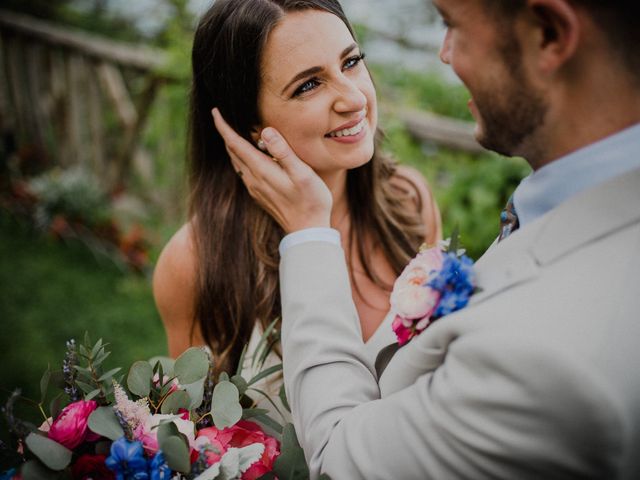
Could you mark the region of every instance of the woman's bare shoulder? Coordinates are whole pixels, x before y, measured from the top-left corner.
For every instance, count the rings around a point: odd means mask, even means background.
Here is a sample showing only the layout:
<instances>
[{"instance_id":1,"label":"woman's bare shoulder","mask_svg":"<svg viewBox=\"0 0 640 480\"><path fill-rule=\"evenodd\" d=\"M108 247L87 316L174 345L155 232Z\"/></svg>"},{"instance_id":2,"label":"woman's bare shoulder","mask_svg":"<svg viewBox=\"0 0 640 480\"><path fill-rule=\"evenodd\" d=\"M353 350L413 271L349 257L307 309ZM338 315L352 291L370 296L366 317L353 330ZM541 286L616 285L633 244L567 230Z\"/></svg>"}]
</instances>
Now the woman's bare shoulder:
<instances>
[{"instance_id":1,"label":"woman's bare shoulder","mask_svg":"<svg viewBox=\"0 0 640 480\"><path fill-rule=\"evenodd\" d=\"M157 261L153 277L153 292L156 304L166 330L171 355L178 353L188 347L191 342L190 334L195 316L195 305L197 281L197 262L192 227L188 222L176 232L164 247Z\"/></svg>"}]
</instances>

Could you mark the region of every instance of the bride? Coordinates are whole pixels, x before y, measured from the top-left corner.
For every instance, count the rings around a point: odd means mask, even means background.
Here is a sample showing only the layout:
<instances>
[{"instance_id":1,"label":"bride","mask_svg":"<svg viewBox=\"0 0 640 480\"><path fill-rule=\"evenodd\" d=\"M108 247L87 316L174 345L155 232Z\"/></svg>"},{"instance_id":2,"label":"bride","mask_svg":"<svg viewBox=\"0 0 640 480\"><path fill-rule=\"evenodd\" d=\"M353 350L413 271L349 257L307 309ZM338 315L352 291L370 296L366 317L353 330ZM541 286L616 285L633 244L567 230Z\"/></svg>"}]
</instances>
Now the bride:
<instances>
[{"instance_id":1,"label":"bride","mask_svg":"<svg viewBox=\"0 0 640 480\"><path fill-rule=\"evenodd\" d=\"M378 349L394 341L388 314L391 284L422 243L434 244L441 236L439 212L425 180L414 170L398 165L379 151L381 135L377 127L377 104L374 86L351 27L337 0L217 0L197 25L192 54L193 78L191 93L189 162L190 192L189 219L170 240L159 257L154 276L154 297L166 330L170 355L174 357L192 345L207 345L213 355L217 372L235 370L245 343L255 344L266 327L281 315L278 282L278 244L284 235L280 227L253 201L231 163L223 141L213 125L211 111L215 106L237 132L260 147L260 133L267 125L280 131L297 155L315 170L328 186L334 199L330 225L339 231L349 270L353 297L361 324L362 336L374 360ZM271 362L279 361L277 345Z\"/></svg>"}]
</instances>

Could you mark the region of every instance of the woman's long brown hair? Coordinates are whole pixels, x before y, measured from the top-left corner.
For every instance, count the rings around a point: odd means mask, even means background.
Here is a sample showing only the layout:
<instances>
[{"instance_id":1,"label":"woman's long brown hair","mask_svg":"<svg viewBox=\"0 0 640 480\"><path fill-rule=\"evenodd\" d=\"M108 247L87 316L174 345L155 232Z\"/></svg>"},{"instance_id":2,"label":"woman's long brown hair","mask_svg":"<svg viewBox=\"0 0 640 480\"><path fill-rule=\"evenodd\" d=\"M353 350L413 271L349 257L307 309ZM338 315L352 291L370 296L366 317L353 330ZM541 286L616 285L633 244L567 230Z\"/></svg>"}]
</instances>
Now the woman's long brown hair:
<instances>
[{"instance_id":1,"label":"woman's long brown hair","mask_svg":"<svg viewBox=\"0 0 640 480\"><path fill-rule=\"evenodd\" d=\"M217 0L198 25L192 52L193 78L190 102L189 170L191 190L189 211L197 258L197 285L194 328L199 326L205 341L212 349L218 372L234 369L257 321L264 328L281 315L278 279L278 245L284 233L277 223L256 204L233 169L222 139L213 126L211 114L212 107L218 107L229 124L244 138L249 139L251 130L259 124L258 99L261 54L268 34L287 12L311 9L326 11L338 16L356 37L338 2L331 0ZM356 252L369 278L388 289L369 265L362 245L364 240L382 251L398 275L425 238L425 228L421 221L420 206L414 211L407 209L407 196L415 196L415 186L404 188L390 181L395 172L394 163L380 154L377 150L370 162L347 173L347 194L351 226L349 242ZM375 137L378 146L381 135L379 131Z\"/></svg>"}]
</instances>

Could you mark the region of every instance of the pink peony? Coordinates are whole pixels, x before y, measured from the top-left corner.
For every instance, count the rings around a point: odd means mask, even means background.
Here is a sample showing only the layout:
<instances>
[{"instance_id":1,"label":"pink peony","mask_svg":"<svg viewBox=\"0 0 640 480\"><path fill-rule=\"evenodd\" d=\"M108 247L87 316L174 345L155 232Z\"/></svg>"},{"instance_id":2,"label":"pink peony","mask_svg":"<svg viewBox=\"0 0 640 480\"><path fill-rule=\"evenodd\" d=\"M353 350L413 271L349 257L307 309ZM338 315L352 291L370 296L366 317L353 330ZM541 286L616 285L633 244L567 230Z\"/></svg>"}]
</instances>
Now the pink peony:
<instances>
[{"instance_id":1,"label":"pink peony","mask_svg":"<svg viewBox=\"0 0 640 480\"><path fill-rule=\"evenodd\" d=\"M98 407L97 402L92 400L88 401L81 400L70 404L62 410L58 417L53 421L48 432L48 437L72 450L87 439L92 440L97 439L97 435L89 430L87 424L89 415Z\"/></svg>"},{"instance_id":2,"label":"pink peony","mask_svg":"<svg viewBox=\"0 0 640 480\"><path fill-rule=\"evenodd\" d=\"M206 453L208 465L212 465L218 462L227 450L232 447L239 448L253 444L260 443L264 445L265 449L260 460L254 463L242 476L242 480L255 480L273 469L273 463L280 453L278 441L272 437L266 435L258 425L252 422L246 421L240 421L233 426L220 430L215 427L206 428L199 431L196 441L196 446L202 446L207 444L215 448L218 452L213 452L209 451Z\"/></svg>"},{"instance_id":3,"label":"pink peony","mask_svg":"<svg viewBox=\"0 0 640 480\"><path fill-rule=\"evenodd\" d=\"M406 320L421 319L431 316L440 299L440 293L426 286L426 283L434 277L442 267L443 261L443 253L437 246L420 253L410 262L396 281L390 299L391 306L395 313Z\"/></svg>"}]
</instances>

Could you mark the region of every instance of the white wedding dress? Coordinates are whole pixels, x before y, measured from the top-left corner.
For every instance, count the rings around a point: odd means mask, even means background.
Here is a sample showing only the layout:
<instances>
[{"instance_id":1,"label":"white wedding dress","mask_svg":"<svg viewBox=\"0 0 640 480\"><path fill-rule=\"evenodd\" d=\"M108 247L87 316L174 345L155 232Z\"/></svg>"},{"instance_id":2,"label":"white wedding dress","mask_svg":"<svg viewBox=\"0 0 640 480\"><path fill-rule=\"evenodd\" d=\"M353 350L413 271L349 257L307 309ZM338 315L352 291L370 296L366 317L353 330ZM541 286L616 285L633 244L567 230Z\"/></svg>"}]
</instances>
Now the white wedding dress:
<instances>
[{"instance_id":1,"label":"white wedding dress","mask_svg":"<svg viewBox=\"0 0 640 480\"><path fill-rule=\"evenodd\" d=\"M256 408L263 408L269 411L268 415L280 423L291 422L291 415L284 407L279 397L280 388L283 382L281 372L258 381L251 386L266 393L275 404L275 406L262 395L256 392L249 392L250 396L257 401ZM380 350L390 344L396 342L396 337L391 327L394 316L393 312L389 312L372 336L364 343L364 348L371 365L373 365ZM281 359L274 352L270 352L261 368L252 365L253 359L250 354L255 352L262 336L263 331L261 325L256 325L252 333L242 371L242 376L248 381L262 370L281 363Z\"/></svg>"}]
</instances>

